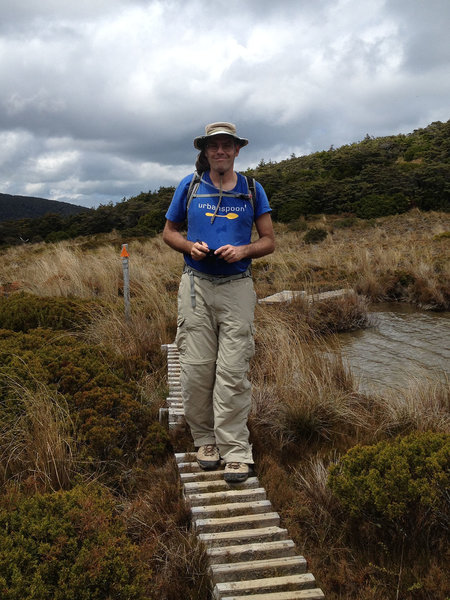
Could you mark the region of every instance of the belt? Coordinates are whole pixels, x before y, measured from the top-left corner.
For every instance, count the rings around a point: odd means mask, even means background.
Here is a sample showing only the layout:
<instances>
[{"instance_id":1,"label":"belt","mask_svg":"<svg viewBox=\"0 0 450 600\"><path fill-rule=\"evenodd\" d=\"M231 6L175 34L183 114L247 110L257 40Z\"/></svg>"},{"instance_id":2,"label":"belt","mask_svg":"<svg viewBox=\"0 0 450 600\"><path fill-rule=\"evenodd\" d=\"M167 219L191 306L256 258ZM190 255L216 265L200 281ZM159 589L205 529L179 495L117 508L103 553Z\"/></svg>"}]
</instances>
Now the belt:
<instances>
[{"instance_id":1,"label":"belt","mask_svg":"<svg viewBox=\"0 0 450 600\"><path fill-rule=\"evenodd\" d=\"M250 277L252 276L250 265L244 272L231 275L213 275L199 271L185 264L182 272L189 274L191 291L190 292L192 309L195 309L196 305L194 276L211 282L214 285L221 285L232 281Z\"/></svg>"}]
</instances>

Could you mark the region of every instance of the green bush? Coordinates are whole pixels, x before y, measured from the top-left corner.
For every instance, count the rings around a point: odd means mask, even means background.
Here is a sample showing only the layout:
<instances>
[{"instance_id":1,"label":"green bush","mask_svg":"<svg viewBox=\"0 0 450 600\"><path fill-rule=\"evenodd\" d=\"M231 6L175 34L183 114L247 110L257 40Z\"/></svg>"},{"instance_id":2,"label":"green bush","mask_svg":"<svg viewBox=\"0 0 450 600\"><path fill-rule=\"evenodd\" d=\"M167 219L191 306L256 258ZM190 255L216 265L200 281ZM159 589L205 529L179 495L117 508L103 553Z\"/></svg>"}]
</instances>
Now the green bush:
<instances>
[{"instance_id":1,"label":"green bush","mask_svg":"<svg viewBox=\"0 0 450 600\"><path fill-rule=\"evenodd\" d=\"M138 457L146 464L152 464L157 463L166 458L168 453L171 449L170 440L167 430L158 423L155 422L149 427L148 432L142 443L142 449Z\"/></svg>"},{"instance_id":2,"label":"green bush","mask_svg":"<svg viewBox=\"0 0 450 600\"><path fill-rule=\"evenodd\" d=\"M291 231L297 231L299 232L308 230L308 226L304 218L305 217L298 217L288 223L288 229Z\"/></svg>"},{"instance_id":3,"label":"green bush","mask_svg":"<svg viewBox=\"0 0 450 600\"><path fill-rule=\"evenodd\" d=\"M322 241L326 238L328 234L326 230L318 227L319 228L312 228L307 231L303 238L303 239L306 244L313 244L318 243Z\"/></svg>"},{"instance_id":4,"label":"green bush","mask_svg":"<svg viewBox=\"0 0 450 600\"><path fill-rule=\"evenodd\" d=\"M107 598L111 600L147 600L151 597L150 590L152 574L146 561L145 547L133 544L127 535L123 519L116 513L114 499L105 489L92 485L88 487L78 486L70 491L35 495L31 497L7 496L0 498L0 597L4 600L98 600Z\"/></svg>"},{"instance_id":5,"label":"green bush","mask_svg":"<svg viewBox=\"0 0 450 600\"><path fill-rule=\"evenodd\" d=\"M42 327L59 330L74 328L87 322L96 306L94 302L80 299L72 299L60 297L40 297L24 292L19 292L7 297L0 297L0 328L26 332L31 329Z\"/></svg>"},{"instance_id":6,"label":"green bush","mask_svg":"<svg viewBox=\"0 0 450 600\"><path fill-rule=\"evenodd\" d=\"M397 193L392 195L375 194L375 193L363 197L358 203L356 211L358 217L365 219L376 218L388 215L400 214L405 212L411 208L411 200L401 193Z\"/></svg>"},{"instance_id":7,"label":"green bush","mask_svg":"<svg viewBox=\"0 0 450 600\"><path fill-rule=\"evenodd\" d=\"M72 335L56 335L52 330L36 329L27 333L18 333L0 329L0 428L16 421L21 405L17 400L17 382L31 392L42 384L61 395L68 409L76 430L81 456L95 470L101 469L111 484L123 479L124 473L133 468L139 462L140 468L145 467L146 461L158 462L167 456L170 450L170 443L159 424L155 423L149 406L143 403L138 385L128 378L126 367L119 358L101 347L88 344Z\"/></svg>"},{"instance_id":8,"label":"green bush","mask_svg":"<svg viewBox=\"0 0 450 600\"><path fill-rule=\"evenodd\" d=\"M439 241L442 240L446 240L450 239L450 231L446 231L439 234L436 234L433 238L433 240Z\"/></svg>"},{"instance_id":9,"label":"green bush","mask_svg":"<svg viewBox=\"0 0 450 600\"><path fill-rule=\"evenodd\" d=\"M347 512L352 516L373 521L381 525L388 524L407 530L421 522L431 524L435 521L449 520L446 514L445 491L449 489L450 479L449 473L450 461L450 435L427 432L412 434L406 437L399 437L392 441L383 441L371 446L357 446L348 451L337 464L330 468L328 484L331 489Z\"/></svg>"},{"instance_id":10,"label":"green bush","mask_svg":"<svg viewBox=\"0 0 450 600\"><path fill-rule=\"evenodd\" d=\"M336 229L340 229L349 228L354 226L358 224L360 221L357 217L353 216L348 216L350 217L345 217L341 219L336 220L333 224L333 225Z\"/></svg>"}]
</instances>

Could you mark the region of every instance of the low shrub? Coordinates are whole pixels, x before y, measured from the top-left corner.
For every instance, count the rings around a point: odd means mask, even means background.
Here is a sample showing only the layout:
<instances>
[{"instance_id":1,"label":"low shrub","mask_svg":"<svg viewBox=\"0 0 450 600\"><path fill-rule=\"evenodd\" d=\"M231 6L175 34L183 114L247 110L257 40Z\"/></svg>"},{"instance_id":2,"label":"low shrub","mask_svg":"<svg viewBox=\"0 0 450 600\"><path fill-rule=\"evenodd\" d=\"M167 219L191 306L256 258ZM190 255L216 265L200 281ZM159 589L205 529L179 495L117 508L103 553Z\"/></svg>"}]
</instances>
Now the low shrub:
<instances>
[{"instance_id":1,"label":"low shrub","mask_svg":"<svg viewBox=\"0 0 450 600\"><path fill-rule=\"evenodd\" d=\"M370 320L368 314L368 300L363 296L359 296L350 292L345 295L314 302L310 305L305 313L306 322L313 331L318 334L328 334L345 331L349 331L363 328L368 326Z\"/></svg>"},{"instance_id":2,"label":"low shrub","mask_svg":"<svg viewBox=\"0 0 450 600\"><path fill-rule=\"evenodd\" d=\"M368 219L382 217L388 215L400 214L405 212L411 208L411 200L402 193L397 193L392 195L384 194L377 194L373 193L363 197L359 201L356 207L357 216L364 219Z\"/></svg>"},{"instance_id":3,"label":"low shrub","mask_svg":"<svg viewBox=\"0 0 450 600\"><path fill-rule=\"evenodd\" d=\"M433 236L433 240L437 241L446 240L450 239L450 231L446 231L439 234L435 234L437 235Z\"/></svg>"},{"instance_id":4,"label":"low shrub","mask_svg":"<svg viewBox=\"0 0 450 600\"><path fill-rule=\"evenodd\" d=\"M304 217L299 217L295 219L292 219L294 220L288 222L288 229L291 231L299 231L297 232L305 231L309 228L306 222Z\"/></svg>"},{"instance_id":5,"label":"low shrub","mask_svg":"<svg viewBox=\"0 0 450 600\"><path fill-rule=\"evenodd\" d=\"M333 224L334 228L339 229L350 228L359 223L361 221L355 216L349 216L339 219L337 219Z\"/></svg>"},{"instance_id":6,"label":"low shrub","mask_svg":"<svg viewBox=\"0 0 450 600\"><path fill-rule=\"evenodd\" d=\"M0 597L4 600L35 600L39 598L51 598L55 600L93 600L103 598L114 600L146 600L150 599L152 572L148 565L145 545L138 546L129 539L123 519L116 513L114 500L111 494L99 486L78 486L71 490L25 497L11 494L0 498Z\"/></svg>"},{"instance_id":7,"label":"low shrub","mask_svg":"<svg viewBox=\"0 0 450 600\"><path fill-rule=\"evenodd\" d=\"M24 292L19 292L6 297L0 297L0 328L25 332L40 327L58 330L72 329L89 321L95 304L91 301L58 297L40 297Z\"/></svg>"},{"instance_id":8,"label":"low shrub","mask_svg":"<svg viewBox=\"0 0 450 600\"><path fill-rule=\"evenodd\" d=\"M330 467L328 484L344 508L351 516L375 522L381 526L386 525L399 531L410 532L416 528L423 529L437 523L441 526L446 522L447 528L449 518L445 495L450 483L450 435L425 432L397 438L392 441L382 441L375 445L367 446L355 446L346 453L337 464Z\"/></svg>"},{"instance_id":9,"label":"low shrub","mask_svg":"<svg viewBox=\"0 0 450 600\"><path fill-rule=\"evenodd\" d=\"M101 347L88 344L73 335L56 335L51 330L37 329L25 334L0 329L0 428L12 427L22 415L23 403L17 397L17 382L21 382L28 395L41 390L43 386L58 394L66 406L74 426L81 458L95 470L101 469L112 485L120 479L122 486L124 475L138 463L143 468L148 461L161 461L169 452L170 444L166 434L160 425L154 421L153 411L144 402L137 384L130 379L122 361L115 355Z\"/></svg>"},{"instance_id":10,"label":"low shrub","mask_svg":"<svg viewBox=\"0 0 450 600\"><path fill-rule=\"evenodd\" d=\"M322 241L326 238L328 234L326 230L322 228L318 227L316 228L312 228L307 231L304 236L303 239L306 244L313 244L318 243Z\"/></svg>"}]
</instances>

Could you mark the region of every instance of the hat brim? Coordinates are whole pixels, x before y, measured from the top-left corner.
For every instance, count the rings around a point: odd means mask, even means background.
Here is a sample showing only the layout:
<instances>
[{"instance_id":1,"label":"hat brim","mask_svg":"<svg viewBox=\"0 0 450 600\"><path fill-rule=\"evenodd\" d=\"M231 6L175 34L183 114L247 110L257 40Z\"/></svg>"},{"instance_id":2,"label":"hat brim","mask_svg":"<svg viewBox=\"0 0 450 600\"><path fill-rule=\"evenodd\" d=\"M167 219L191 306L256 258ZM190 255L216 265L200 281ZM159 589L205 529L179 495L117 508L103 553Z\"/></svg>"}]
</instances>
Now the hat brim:
<instances>
[{"instance_id":1,"label":"hat brim","mask_svg":"<svg viewBox=\"0 0 450 600\"><path fill-rule=\"evenodd\" d=\"M199 150L203 150L207 140L217 135L226 135L233 138L239 145L241 147L247 146L249 142L247 139L238 137L238 136L231 134L227 131L218 131L211 134L197 137L194 140L194 147Z\"/></svg>"}]
</instances>

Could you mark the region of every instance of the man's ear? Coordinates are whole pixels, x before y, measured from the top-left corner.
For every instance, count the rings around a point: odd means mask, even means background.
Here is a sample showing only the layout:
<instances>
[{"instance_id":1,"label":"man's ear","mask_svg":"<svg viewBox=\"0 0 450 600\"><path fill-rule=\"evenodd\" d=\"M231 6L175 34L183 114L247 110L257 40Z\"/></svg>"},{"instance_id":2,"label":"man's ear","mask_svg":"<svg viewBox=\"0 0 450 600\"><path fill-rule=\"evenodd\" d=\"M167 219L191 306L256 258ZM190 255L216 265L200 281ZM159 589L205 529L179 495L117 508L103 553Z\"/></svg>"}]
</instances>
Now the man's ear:
<instances>
[{"instance_id":1,"label":"man's ear","mask_svg":"<svg viewBox=\"0 0 450 600\"><path fill-rule=\"evenodd\" d=\"M236 143L235 150L235 156L236 158L239 154L241 147L237 144Z\"/></svg>"}]
</instances>

